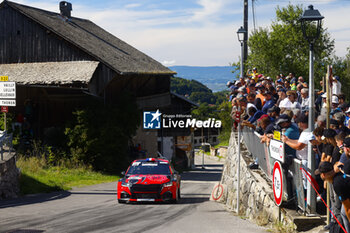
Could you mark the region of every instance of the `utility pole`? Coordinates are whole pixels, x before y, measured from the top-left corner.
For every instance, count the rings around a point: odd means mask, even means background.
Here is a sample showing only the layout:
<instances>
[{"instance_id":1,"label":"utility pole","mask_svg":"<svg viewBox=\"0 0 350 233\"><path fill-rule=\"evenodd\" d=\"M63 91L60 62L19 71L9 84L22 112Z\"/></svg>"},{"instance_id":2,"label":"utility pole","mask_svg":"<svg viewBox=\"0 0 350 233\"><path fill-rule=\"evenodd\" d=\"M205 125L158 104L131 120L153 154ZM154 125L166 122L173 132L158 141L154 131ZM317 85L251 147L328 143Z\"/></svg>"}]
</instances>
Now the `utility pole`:
<instances>
[{"instance_id":1,"label":"utility pole","mask_svg":"<svg viewBox=\"0 0 350 233\"><path fill-rule=\"evenodd\" d=\"M244 35L243 47L244 52L243 57L243 63L245 63L247 59L248 53L248 47L247 43L248 39L248 0L244 0L244 19L243 26L245 30L246 31ZM243 72L244 74L244 71Z\"/></svg>"}]
</instances>

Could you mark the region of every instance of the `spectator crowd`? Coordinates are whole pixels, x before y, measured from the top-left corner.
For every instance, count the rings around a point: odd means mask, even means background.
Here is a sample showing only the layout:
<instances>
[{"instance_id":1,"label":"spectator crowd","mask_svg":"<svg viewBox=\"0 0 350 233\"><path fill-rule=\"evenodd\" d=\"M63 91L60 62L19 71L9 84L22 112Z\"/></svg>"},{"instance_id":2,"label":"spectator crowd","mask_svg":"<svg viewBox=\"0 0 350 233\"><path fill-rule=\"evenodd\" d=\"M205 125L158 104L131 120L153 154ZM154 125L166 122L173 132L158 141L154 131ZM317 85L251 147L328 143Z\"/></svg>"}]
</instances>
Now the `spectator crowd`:
<instances>
[{"instance_id":1,"label":"spectator crowd","mask_svg":"<svg viewBox=\"0 0 350 233\"><path fill-rule=\"evenodd\" d=\"M339 218L346 229L350 233L350 128L350 106L347 102L339 77L331 77L330 92L330 105L328 111L326 102L327 94L323 91L314 92L315 102L311 104L315 111L314 131L309 130L308 116L309 112L309 92L308 85L302 76L296 77L291 73L286 76L279 74L275 79L259 74L255 67L252 72L234 82L228 81L227 86L230 90L229 100L232 104L232 110L231 115L234 120L240 114L241 127L250 127L260 135L260 142L269 145L275 131L283 132L281 140L285 143L285 166L288 170L288 163L294 159L299 159L306 170L308 163L308 144L311 143L317 169L314 174L320 180L321 188L328 182L330 186L331 209L339 221ZM307 179L303 176L303 185L306 193ZM327 229L336 223L333 218ZM328 129L326 123L328 116L330 120ZM233 127L238 127L236 121Z\"/></svg>"}]
</instances>

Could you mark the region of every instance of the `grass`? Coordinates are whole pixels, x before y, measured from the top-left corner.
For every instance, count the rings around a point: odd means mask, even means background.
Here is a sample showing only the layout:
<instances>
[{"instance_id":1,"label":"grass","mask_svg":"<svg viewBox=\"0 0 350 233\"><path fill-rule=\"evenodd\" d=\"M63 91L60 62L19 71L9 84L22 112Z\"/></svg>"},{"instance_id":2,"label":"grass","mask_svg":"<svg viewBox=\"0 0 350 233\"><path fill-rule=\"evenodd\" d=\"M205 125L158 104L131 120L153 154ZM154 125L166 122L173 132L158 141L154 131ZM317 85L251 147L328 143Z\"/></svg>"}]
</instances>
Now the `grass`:
<instances>
[{"instance_id":1,"label":"grass","mask_svg":"<svg viewBox=\"0 0 350 233\"><path fill-rule=\"evenodd\" d=\"M29 194L53 192L51 191L69 190L74 187L78 187L116 181L120 178L118 176L108 175L93 171L89 168L82 166L71 168L62 165L56 166L48 166L46 160L42 158L33 157L25 159L22 157L17 160L17 167L21 170L20 185L20 190L22 195Z\"/></svg>"},{"instance_id":2,"label":"grass","mask_svg":"<svg viewBox=\"0 0 350 233\"><path fill-rule=\"evenodd\" d=\"M269 232L276 233L292 233L297 232L293 223L287 224L289 225L285 225L281 222L278 221L276 222L272 225L272 228L268 229Z\"/></svg>"},{"instance_id":3,"label":"grass","mask_svg":"<svg viewBox=\"0 0 350 233\"><path fill-rule=\"evenodd\" d=\"M231 134L229 133L231 132L227 132L223 131L223 133L222 131L219 137L220 142L219 144L215 146L215 148L219 148L221 146L229 146L229 142Z\"/></svg>"},{"instance_id":4,"label":"grass","mask_svg":"<svg viewBox=\"0 0 350 233\"><path fill-rule=\"evenodd\" d=\"M219 148L221 146L229 146L229 138L227 139L225 139L215 146L215 148Z\"/></svg>"}]
</instances>

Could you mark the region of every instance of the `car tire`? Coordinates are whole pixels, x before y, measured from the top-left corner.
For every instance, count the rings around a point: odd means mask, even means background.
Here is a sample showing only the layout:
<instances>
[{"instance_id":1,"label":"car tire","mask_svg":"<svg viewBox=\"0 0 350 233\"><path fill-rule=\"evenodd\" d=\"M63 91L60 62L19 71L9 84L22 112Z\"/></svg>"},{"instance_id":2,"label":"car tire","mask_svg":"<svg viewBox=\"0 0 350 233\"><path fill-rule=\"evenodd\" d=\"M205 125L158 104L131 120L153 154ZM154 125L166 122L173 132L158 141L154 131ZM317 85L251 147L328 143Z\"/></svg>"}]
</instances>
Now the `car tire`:
<instances>
[{"instance_id":1,"label":"car tire","mask_svg":"<svg viewBox=\"0 0 350 233\"><path fill-rule=\"evenodd\" d=\"M118 203L123 204L127 203L126 202L126 201L118 199Z\"/></svg>"},{"instance_id":2,"label":"car tire","mask_svg":"<svg viewBox=\"0 0 350 233\"><path fill-rule=\"evenodd\" d=\"M181 195L180 190L179 188L177 191L177 193L176 197L177 198L173 199L172 203L176 204L180 202Z\"/></svg>"}]
</instances>

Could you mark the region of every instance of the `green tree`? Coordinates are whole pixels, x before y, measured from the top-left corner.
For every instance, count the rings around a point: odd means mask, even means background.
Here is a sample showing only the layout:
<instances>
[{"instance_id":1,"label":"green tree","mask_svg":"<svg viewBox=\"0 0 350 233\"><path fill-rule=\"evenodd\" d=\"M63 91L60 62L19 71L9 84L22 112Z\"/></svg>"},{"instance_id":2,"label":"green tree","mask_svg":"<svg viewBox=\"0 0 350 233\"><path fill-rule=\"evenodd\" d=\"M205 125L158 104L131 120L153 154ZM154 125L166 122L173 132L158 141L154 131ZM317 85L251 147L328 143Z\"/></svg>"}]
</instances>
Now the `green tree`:
<instances>
[{"instance_id":1,"label":"green tree","mask_svg":"<svg viewBox=\"0 0 350 233\"><path fill-rule=\"evenodd\" d=\"M342 92L345 93L348 100L350 99L348 93L345 88L350 86L350 47L348 47L346 56L343 58L338 57L336 56L334 57L333 66L333 74L338 76L340 77L340 81L342 85Z\"/></svg>"},{"instance_id":2,"label":"green tree","mask_svg":"<svg viewBox=\"0 0 350 233\"><path fill-rule=\"evenodd\" d=\"M91 165L97 170L112 172L120 171L126 167L128 163L128 144L130 139L135 133L137 128L140 123L140 113L134 97L126 93L122 93L115 103L108 105L101 104L98 100L91 100L88 106L83 109L74 112L75 117L75 121L71 122L70 126L66 128L65 132L72 161L76 163L82 163L87 165Z\"/></svg>"},{"instance_id":3,"label":"green tree","mask_svg":"<svg viewBox=\"0 0 350 233\"><path fill-rule=\"evenodd\" d=\"M198 119L202 120L206 120L209 118L214 118L219 119L218 117L218 113L215 106L209 105L206 103L201 103L200 106L192 110L192 117Z\"/></svg>"},{"instance_id":4,"label":"green tree","mask_svg":"<svg viewBox=\"0 0 350 233\"><path fill-rule=\"evenodd\" d=\"M213 94L212 90L203 84L195 80L189 80L177 77L175 77L171 79L171 91L184 96L188 96L188 98L194 102L199 103L215 104L217 100L217 96Z\"/></svg>"},{"instance_id":5,"label":"green tree","mask_svg":"<svg viewBox=\"0 0 350 233\"><path fill-rule=\"evenodd\" d=\"M280 73L287 74L291 72L298 76L300 75L307 79L309 72L309 45L303 36L299 19L303 13L303 9L301 5L294 6L290 4L287 7L276 7L276 19L269 28L260 28L251 34L248 43L250 50L247 61L246 67L257 67L259 72L272 77ZM331 58L334 48L334 41L330 36L326 29L322 27L319 39L315 43L314 47L315 61L314 65L315 76L316 80L320 80L325 74L327 70L326 66L333 63Z\"/></svg>"}]
</instances>

